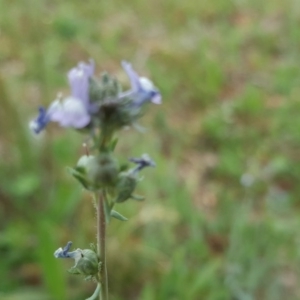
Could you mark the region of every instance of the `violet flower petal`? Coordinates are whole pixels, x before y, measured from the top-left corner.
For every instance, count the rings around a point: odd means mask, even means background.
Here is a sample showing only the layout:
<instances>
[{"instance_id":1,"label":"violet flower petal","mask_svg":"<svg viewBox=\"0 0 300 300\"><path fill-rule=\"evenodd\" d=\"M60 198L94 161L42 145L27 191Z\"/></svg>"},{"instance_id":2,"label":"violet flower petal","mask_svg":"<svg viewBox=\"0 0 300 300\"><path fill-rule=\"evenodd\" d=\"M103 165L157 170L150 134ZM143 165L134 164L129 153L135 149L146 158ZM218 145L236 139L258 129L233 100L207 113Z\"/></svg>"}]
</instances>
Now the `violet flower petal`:
<instances>
[{"instance_id":1,"label":"violet flower petal","mask_svg":"<svg viewBox=\"0 0 300 300\"><path fill-rule=\"evenodd\" d=\"M122 61L121 64L126 73L129 78L131 86L131 90L135 92L138 92L140 89L140 83L138 74L134 71L131 64L125 61Z\"/></svg>"},{"instance_id":2,"label":"violet flower petal","mask_svg":"<svg viewBox=\"0 0 300 300\"><path fill-rule=\"evenodd\" d=\"M161 95L160 93L149 79L144 77L139 77L137 73L133 69L130 63L126 62L127 61L122 61L122 66L127 74L129 78L131 86L131 90L120 94L119 96L120 98L127 97L133 97L135 106L140 106L146 102L150 101L155 104L161 104Z\"/></svg>"},{"instance_id":3,"label":"violet flower petal","mask_svg":"<svg viewBox=\"0 0 300 300\"><path fill-rule=\"evenodd\" d=\"M140 77L140 82L143 92L146 95L143 97L149 97L152 103L157 104L161 104L161 95L157 88L155 88L154 84L148 78L144 77Z\"/></svg>"},{"instance_id":4,"label":"violet flower petal","mask_svg":"<svg viewBox=\"0 0 300 300\"><path fill-rule=\"evenodd\" d=\"M83 63L79 63L77 67L71 69L68 74L68 77L71 90L71 95L75 98L80 99L88 110L89 108L89 78L93 76L94 72L94 62L92 61L91 60L89 64Z\"/></svg>"},{"instance_id":5,"label":"violet flower petal","mask_svg":"<svg viewBox=\"0 0 300 300\"><path fill-rule=\"evenodd\" d=\"M73 97L69 97L61 101L57 100L52 103L48 110L49 119L53 122L57 122L63 127L72 127L77 129L82 128L88 125L91 119L91 117L83 103L78 99Z\"/></svg>"},{"instance_id":6,"label":"violet flower petal","mask_svg":"<svg viewBox=\"0 0 300 300\"><path fill-rule=\"evenodd\" d=\"M91 60L89 64L83 63L79 63L76 67L71 69L68 74L68 77L71 90L71 97L68 97L61 101L57 100L53 102L47 110L43 107L39 108L39 114L29 125L32 131L37 134L41 132L47 125L50 121L59 123L63 127L83 128L88 125L91 119L90 112L91 114L93 108L89 102L89 79L94 75L94 62Z\"/></svg>"},{"instance_id":7,"label":"violet flower petal","mask_svg":"<svg viewBox=\"0 0 300 300\"><path fill-rule=\"evenodd\" d=\"M68 242L66 246L63 248L61 248L61 247L54 252L55 259L56 258L73 258L75 261L75 266L79 260L82 256L82 250L80 249L79 248L73 251L69 252L70 247L71 249L72 243L73 242Z\"/></svg>"}]
</instances>

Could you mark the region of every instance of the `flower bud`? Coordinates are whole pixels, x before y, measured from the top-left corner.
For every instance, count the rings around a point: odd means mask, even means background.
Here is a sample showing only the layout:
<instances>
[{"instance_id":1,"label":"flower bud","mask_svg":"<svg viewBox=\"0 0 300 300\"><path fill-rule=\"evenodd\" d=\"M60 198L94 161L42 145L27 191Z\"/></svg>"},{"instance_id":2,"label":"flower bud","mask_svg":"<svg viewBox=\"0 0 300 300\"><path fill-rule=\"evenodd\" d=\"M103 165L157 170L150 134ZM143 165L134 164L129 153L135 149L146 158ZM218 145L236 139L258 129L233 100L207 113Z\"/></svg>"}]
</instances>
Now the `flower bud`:
<instances>
[{"instance_id":1,"label":"flower bud","mask_svg":"<svg viewBox=\"0 0 300 300\"><path fill-rule=\"evenodd\" d=\"M105 98L108 98L117 97L117 96L121 91L121 87L117 80L113 77L108 74L109 73L104 72L102 75L101 81Z\"/></svg>"},{"instance_id":2,"label":"flower bud","mask_svg":"<svg viewBox=\"0 0 300 300\"><path fill-rule=\"evenodd\" d=\"M95 103L103 101L105 95L104 95L102 86L98 79L94 77L91 77L89 81L89 96L92 103Z\"/></svg>"},{"instance_id":3,"label":"flower bud","mask_svg":"<svg viewBox=\"0 0 300 300\"><path fill-rule=\"evenodd\" d=\"M91 276L96 275L99 270L99 262L97 254L92 250L90 249L83 249L85 250L79 249L79 248L73 251L69 251L72 245L72 242L68 242L66 246L64 248L60 248L55 251L54 256L57 258L73 258L75 261L75 265L70 269L69 270L70 273L75 274L82 274L87 276Z\"/></svg>"},{"instance_id":4,"label":"flower bud","mask_svg":"<svg viewBox=\"0 0 300 300\"><path fill-rule=\"evenodd\" d=\"M91 186L95 188L99 188L105 186L110 186L114 184L117 178L118 173L119 169L118 170L118 165L111 155L107 153L102 153L98 156L82 156L79 160L77 164L77 168L81 169L85 173L87 181L91 184Z\"/></svg>"},{"instance_id":5,"label":"flower bud","mask_svg":"<svg viewBox=\"0 0 300 300\"><path fill-rule=\"evenodd\" d=\"M138 180L138 175L140 171L144 168L149 166L154 167L155 165L154 161L150 158L148 154L144 154L139 158L132 158L129 160L137 165L135 168L128 170L130 171L120 173L118 177L118 181L116 185L117 195L116 199L114 201L118 203L123 202L130 198L132 198L138 200L143 200L144 198L140 196L134 195L132 194L134 191L136 187Z\"/></svg>"},{"instance_id":6,"label":"flower bud","mask_svg":"<svg viewBox=\"0 0 300 300\"><path fill-rule=\"evenodd\" d=\"M69 270L72 274L74 271L87 276L92 275L96 275L98 271L98 266L99 264L97 254L93 251L89 249L83 249L85 250L81 250L81 256L78 260L76 264Z\"/></svg>"},{"instance_id":7,"label":"flower bud","mask_svg":"<svg viewBox=\"0 0 300 300\"><path fill-rule=\"evenodd\" d=\"M111 76L107 73L103 73L100 80L92 76L89 80L89 95L91 102L101 104L105 99L110 98L116 98L117 96L121 91L121 87L116 79Z\"/></svg>"},{"instance_id":8,"label":"flower bud","mask_svg":"<svg viewBox=\"0 0 300 300\"><path fill-rule=\"evenodd\" d=\"M121 100L119 99L109 98L108 100L104 101L102 105L100 106L99 111L96 118L99 118L102 130L108 128L111 130L116 130L121 128L125 126L129 126L136 121L141 114L141 109L138 107L133 107L131 98L125 98Z\"/></svg>"},{"instance_id":9,"label":"flower bud","mask_svg":"<svg viewBox=\"0 0 300 300\"><path fill-rule=\"evenodd\" d=\"M120 203L125 201L131 197L133 192L136 187L137 183L137 179L135 174L130 171L129 172L121 173L120 173L116 187L118 196L117 197L115 200L115 202Z\"/></svg>"},{"instance_id":10,"label":"flower bud","mask_svg":"<svg viewBox=\"0 0 300 300\"><path fill-rule=\"evenodd\" d=\"M84 155L82 156L81 156L77 163L77 168L81 168L85 169L87 165L88 165L90 161L93 161L94 157L95 156L89 155Z\"/></svg>"}]
</instances>

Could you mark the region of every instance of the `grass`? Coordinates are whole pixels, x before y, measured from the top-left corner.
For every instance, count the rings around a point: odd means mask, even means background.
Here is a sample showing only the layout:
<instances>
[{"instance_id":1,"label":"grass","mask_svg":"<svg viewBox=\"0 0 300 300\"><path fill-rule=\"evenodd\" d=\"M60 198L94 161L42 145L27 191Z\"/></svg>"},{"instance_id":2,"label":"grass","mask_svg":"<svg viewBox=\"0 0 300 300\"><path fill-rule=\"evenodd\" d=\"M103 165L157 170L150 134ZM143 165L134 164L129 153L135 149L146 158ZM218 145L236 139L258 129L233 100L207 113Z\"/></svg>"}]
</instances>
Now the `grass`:
<instances>
[{"instance_id":1,"label":"grass","mask_svg":"<svg viewBox=\"0 0 300 300\"><path fill-rule=\"evenodd\" d=\"M299 250L299 190L300 168L299 160L300 126L298 115L300 91L300 36L299 32L300 8L297 1L238 1L132 1L127 4L119 0L104 3L92 0L87 3L79 1L14 1L0 0L0 144L0 256L0 298L5 300L32 299L48 300L83 299L92 293L94 285L67 275L66 270L71 263L53 259L53 251L71 239L76 247L84 247L95 240L94 213L90 196L82 192L64 167L74 165L82 151L82 137L75 132L51 126L40 139L33 139L26 126L40 104L47 105L55 98L57 91L67 91L66 72L80 60L95 59L98 73L106 69L128 84L119 64L122 59L130 60L139 71L153 79L163 94L163 106L151 106L141 124L149 129L144 135L133 130L121 132L117 152L123 158L147 152L155 159L158 168L145 172L145 180L139 185L139 193L146 195L146 202L121 205L118 210L131 219L128 223L112 222L108 234L108 262L111 299L172 300L180 299L195 300L300 299Z\"/></svg>"}]
</instances>

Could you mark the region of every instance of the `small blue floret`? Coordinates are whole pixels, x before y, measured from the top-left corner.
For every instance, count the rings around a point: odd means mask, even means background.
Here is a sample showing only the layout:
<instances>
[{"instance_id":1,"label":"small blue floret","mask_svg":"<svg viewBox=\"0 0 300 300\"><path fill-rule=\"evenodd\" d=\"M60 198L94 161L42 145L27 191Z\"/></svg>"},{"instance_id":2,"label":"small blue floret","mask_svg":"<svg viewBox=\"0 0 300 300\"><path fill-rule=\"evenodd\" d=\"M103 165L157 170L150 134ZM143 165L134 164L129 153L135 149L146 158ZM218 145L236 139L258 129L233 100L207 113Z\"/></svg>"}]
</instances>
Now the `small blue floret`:
<instances>
[{"instance_id":1,"label":"small blue floret","mask_svg":"<svg viewBox=\"0 0 300 300\"><path fill-rule=\"evenodd\" d=\"M60 248L55 251L54 256L57 258L71 258L75 259L75 261L79 259L81 256L82 251L79 249L73 250L75 251L69 252L69 251L72 245L72 243L70 240L64 248Z\"/></svg>"},{"instance_id":2,"label":"small blue floret","mask_svg":"<svg viewBox=\"0 0 300 300\"><path fill-rule=\"evenodd\" d=\"M39 107L39 113L36 119L32 120L30 124L30 128L37 134L41 132L47 125L49 121L49 117L48 117L46 109L43 107Z\"/></svg>"},{"instance_id":3,"label":"small blue floret","mask_svg":"<svg viewBox=\"0 0 300 300\"><path fill-rule=\"evenodd\" d=\"M154 161L152 160L148 154L144 154L140 157L142 158L130 158L129 160L134 163L137 164L136 168L133 169L133 172L136 173L143 169L143 168L148 167L155 167L156 165Z\"/></svg>"}]
</instances>

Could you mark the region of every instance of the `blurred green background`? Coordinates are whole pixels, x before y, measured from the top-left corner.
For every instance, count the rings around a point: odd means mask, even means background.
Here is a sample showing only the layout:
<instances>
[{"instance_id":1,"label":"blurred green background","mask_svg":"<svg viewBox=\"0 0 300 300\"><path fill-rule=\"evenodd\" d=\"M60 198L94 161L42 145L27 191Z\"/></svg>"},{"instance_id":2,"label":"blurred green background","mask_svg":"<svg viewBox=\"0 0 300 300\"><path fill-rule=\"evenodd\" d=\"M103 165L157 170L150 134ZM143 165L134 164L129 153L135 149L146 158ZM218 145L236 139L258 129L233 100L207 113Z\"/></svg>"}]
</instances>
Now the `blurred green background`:
<instances>
[{"instance_id":1,"label":"blurred green background","mask_svg":"<svg viewBox=\"0 0 300 300\"><path fill-rule=\"evenodd\" d=\"M73 166L83 152L81 145L84 137L75 132L52 125L37 139L28 131L28 124L40 104L48 105L60 90L68 94L66 72L79 61L95 58L98 73L106 69L128 85L127 78L120 66L122 58L132 62L138 72L151 78L163 93L163 106L150 105L148 113L139 123L148 129L144 134L132 130L119 132L120 141L116 150L120 160L147 152L155 159L158 168L146 170L138 189L147 198L145 203L128 202L117 209L131 220L125 223L113 220L108 231L108 265L111 300L152 300L254 300L300 299L300 183L300 2L296 0L211 0L117 1L0 0L0 300L47 300L84 299L92 294L95 285L65 272L74 262L54 259L53 252L71 239L76 247L84 248L95 240L95 214L91 199L67 173L66 166Z\"/></svg>"}]
</instances>

